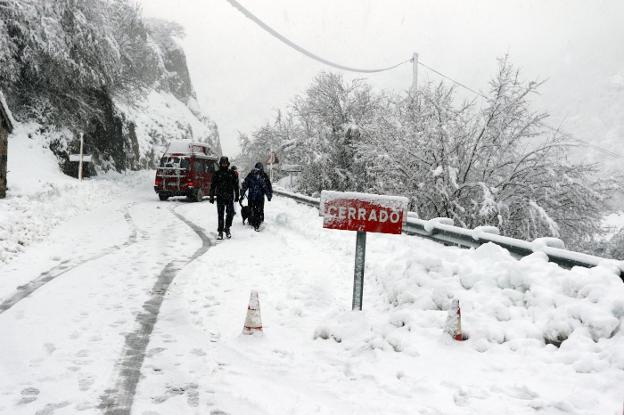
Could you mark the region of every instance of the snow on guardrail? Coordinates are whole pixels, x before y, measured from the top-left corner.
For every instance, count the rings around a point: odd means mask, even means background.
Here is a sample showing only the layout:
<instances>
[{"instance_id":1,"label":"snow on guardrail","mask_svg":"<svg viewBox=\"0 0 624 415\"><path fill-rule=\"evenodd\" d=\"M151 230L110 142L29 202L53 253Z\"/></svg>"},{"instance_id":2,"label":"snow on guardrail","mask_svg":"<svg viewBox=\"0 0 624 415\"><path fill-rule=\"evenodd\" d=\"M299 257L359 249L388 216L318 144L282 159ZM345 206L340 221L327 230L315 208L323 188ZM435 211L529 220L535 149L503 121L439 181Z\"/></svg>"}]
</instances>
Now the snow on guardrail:
<instances>
[{"instance_id":1,"label":"snow on guardrail","mask_svg":"<svg viewBox=\"0 0 624 415\"><path fill-rule=\"evenodd\" d=\"M601 265L610 268L624 281L624 261L599 257L591 255L564 249L564 243L556 238L539 238L532 242L522 240L499 235L497 227L489 226L481 226L474 229L461 228L452 224L453 220L449 218L436 218L429 220L419 219L415 212L409 212L403 230L405 234L414 235L433 240L446 245L455 245L466 248L476 248L487 243L491 243L501 246L517 257L522 257L530 255L536 252L542 252L548 257L549 261L566 268L571 268L575 266L590 268ZM274 193L280 196L286 197L306 205L318 208L320 207L320 199L292 192L279 188L275 188Z\"/></svg>"}]
</instances>

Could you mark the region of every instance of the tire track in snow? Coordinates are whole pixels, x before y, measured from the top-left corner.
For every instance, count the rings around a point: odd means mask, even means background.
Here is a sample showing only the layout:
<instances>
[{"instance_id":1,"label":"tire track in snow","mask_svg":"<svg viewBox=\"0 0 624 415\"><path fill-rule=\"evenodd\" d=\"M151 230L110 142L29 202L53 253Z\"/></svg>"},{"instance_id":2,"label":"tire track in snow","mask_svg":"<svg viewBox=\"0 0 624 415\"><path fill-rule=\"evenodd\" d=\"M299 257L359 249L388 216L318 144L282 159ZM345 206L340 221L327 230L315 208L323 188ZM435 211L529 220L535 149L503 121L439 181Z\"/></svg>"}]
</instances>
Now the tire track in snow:
<instances>
[{"instance_id":1,"label":"tire track in snow","mask_svg":"<svg viewBox=\"0 0 624 415\"><path fill-rule=\"evenodd\" d=\"M130 227L130 234L127 240L122 244L112 246L84 259L79 259L76 261L66 260L42 273L36 278L27 283L17 287L17 291L0 303L0 314L4 313L22 300L28 297L40 288L49 282L87 263L101 258L137 243L138 239L138 229L130 214L130 207L134 204L129 204L124 210L124 219Z\"/></svg>"},{"instance_id":2,"label":"tire track in snow","mask_svg":"<svg viewBox=\"0 0 624 415\"><path fill-rule=\"evenodd\" d=\"M206 252L214 245L212 241L206 234L203 229L177 212L172 207L171 212L194 231L201 238L202 246L198 249L186 260L173 260L166 265L161 272L151 291L151 296L143 305L143 311L136 318L136 327L134 331L126 335L124 347L122 354L117 364L117 374L114 388L106 390L100 401L99 409L103 410L106 415L130 415L145 356L150 337L157 321L161 306L168 288L179 271Z\"/></svg>"}]
</instances>

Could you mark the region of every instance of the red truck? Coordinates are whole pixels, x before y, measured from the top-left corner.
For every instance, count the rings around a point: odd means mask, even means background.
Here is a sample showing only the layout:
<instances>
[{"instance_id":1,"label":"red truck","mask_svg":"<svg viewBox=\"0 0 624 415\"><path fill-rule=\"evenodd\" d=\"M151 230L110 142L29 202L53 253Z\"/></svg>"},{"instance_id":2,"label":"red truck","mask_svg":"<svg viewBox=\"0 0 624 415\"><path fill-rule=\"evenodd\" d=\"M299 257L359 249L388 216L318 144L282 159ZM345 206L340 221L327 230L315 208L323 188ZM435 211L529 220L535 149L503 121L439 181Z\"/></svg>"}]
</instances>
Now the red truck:
<instances>
[{"instance_id":1,"label":"red truck","mask_svg":"<svg viewBox=\"0 0 624 415\"><path fill-rule=\"evenodd\" d=\"M165 201L171 197L178 196L185 196L192 201L202 201L203 197L209 194L213 174L218 169L217 156L207 144L191 142L187 140L170 142L160 161L156 174L154 188L161 201Z\"/></svg>"}]
</instances>

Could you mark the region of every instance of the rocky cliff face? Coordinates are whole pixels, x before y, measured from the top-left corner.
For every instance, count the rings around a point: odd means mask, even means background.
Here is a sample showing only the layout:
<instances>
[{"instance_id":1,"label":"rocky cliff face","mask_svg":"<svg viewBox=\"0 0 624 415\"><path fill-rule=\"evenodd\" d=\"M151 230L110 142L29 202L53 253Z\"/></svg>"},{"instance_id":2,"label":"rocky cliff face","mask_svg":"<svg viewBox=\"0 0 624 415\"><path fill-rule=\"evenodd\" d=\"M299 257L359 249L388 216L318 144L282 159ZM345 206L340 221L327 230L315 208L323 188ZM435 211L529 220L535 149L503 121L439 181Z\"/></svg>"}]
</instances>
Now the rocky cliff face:
<instances>
[{"instance_id":1,"label":"rocky cliff face","mask_svg":"<svg viewBox=\"0 0 624 415\"><path fill-rule=\"evenodd\" d=\"M140 97L129 102L124 96L110 96L102 93L98 97L99 107L103 109L102 117L93 118L85 132L85 147L93 154L95 170L135 170L155 167L166 144L173 140L186 139L210 144L216 154L222 154L217 125L199 108L187 65L185 52L176 39L164 33L161 28L168 26L167 22L157 21L150 24L150 33L164 69L164 74L152 88L143 91ZM75 163L63 162L64 170L71 175L76 170ZM72 151L78 151L74 142ZM65 155L61 153L61 160L65 160Z\"/></svg>"},{"instance_id":2,"label":"rocky cliff face","mask_svg":"<svg viewBox=\"0 0 624 415\"><path fill-rule=\"evenodd\" d=\"M48 137L44 142L55 154L63 171L71 175L77 175L76 163L68 162L69 155L79 152L80 133L84 133L85 151L93 155L92 174L98 171L150 168L154 166L165 145L172 139L185 139L208 143L219 153L220 146L217 126L198 106L180 39L185 35L183 29L177 24L160 20L145 20L130 0L82 0L39 0L27 8L19 8L15 2L0 10L0 89L4 89L19 122L27 123L34 135Z\"/></svg>"}]
</instances>

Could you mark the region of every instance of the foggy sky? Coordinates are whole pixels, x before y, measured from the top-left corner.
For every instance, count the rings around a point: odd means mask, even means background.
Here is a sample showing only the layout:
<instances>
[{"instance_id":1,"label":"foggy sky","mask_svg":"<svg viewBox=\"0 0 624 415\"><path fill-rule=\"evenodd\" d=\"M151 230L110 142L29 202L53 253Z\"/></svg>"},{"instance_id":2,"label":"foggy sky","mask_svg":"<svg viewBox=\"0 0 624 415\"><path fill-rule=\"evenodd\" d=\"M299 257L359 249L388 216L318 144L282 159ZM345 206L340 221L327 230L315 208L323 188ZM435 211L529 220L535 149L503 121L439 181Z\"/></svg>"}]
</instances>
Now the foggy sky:
<instances>
[{"instance_id":1,"label":"foggy sky","mask_svg":"<svg viewBox=\"0 0 624 415\"><path fill-rule=\"evenodd\" d=\"M598 141L601 137L590 137L585 120L599 118L605 103L596 99L618 77L624 74L624 1L541 0L423 1L393 0L239 0L243 5L282 34L316 54L345 65L360 67L388 66L410 58L413 52L419 52L421 61L478 90L485 92L497 66L496 58L508 53L525 78L548 80L535 100L536 109L546 109L552 114L551 124L567 126L585 139ZM278 108L285 108L296 94L302 93L316 74L324 70L333 70L291 49L258 27L224 0L142 0L144 15L177 21L185 27L187 35L183 41L194 86L201 106L218 125L225 154L232 155L238 153L237 131L249 132L267 122ZM364 78L376 88L401 91L409 88L412 77L412 65L406 64L392 71L371 75L344 73L346 78ZM421 67L419 71L419 84L441 79Z\"/></svg>"}]
</instances>

